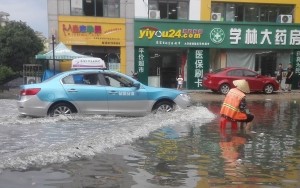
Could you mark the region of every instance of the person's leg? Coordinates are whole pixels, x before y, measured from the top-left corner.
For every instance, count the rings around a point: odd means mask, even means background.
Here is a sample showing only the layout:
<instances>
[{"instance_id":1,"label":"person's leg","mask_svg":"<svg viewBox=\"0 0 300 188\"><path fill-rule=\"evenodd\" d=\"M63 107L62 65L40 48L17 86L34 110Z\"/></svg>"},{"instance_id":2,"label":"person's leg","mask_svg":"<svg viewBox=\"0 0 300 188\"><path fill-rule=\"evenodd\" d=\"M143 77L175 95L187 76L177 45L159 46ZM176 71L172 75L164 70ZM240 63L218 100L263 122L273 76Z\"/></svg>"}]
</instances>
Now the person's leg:
<instances>
[{"instance_id":1,"label":"person's leg","mask_svg":"<svg viewBox=\"0 0 300 188\"><path fill-rule=\"evenodd\" d=\"M252 122L254 118L255 117L251 114L247 114L247 121L246 119L247 123L246 126L246 130L250 130L253 124Z\"/></svg>"},{"instance_id":2,"label":"person's leg","mask_svg":"<svg viewBox=\"0 0 300 188\"><path fill-rule=\"evenodd\" d=\"M293 81L289 78L286 78L286 90L290 91L291 87L291 82Z\"/></svg>"},{"instance_id":3,"label":"person's leg","mask_svg":"<svg viewBox=\"0 0 300 188\"><path fill-rule=\"evenodd\" d=\"M283 80L278 80L279 84L279 88L280 90L284 90L281 85L282 81Z\"/></svg>"},{"instance_id":4,"label":"person's leg","mask_svg":"<svg viewBox=\"0 0 300 188\"><path fill-rule=\"evenodd\" d=\"M245 127L246 130L250 130L253 124L252 122L248 122L246 125L246 129Z\"/></svg>"},{"instance_id":5,"label":"person's leg","mask_svg":"<svg viewBox=\"0 0 300 188\"><path fill-rule=\"evenodd\" d=\"M255 117L251 114L246 114L247 118L246 120L240 121L241 123L241 128L245 127L244 126L245 123L246 125L246 129L248 129L249 130L252 126L252 122L254 118Z\"/></svg>"}]
</instances>

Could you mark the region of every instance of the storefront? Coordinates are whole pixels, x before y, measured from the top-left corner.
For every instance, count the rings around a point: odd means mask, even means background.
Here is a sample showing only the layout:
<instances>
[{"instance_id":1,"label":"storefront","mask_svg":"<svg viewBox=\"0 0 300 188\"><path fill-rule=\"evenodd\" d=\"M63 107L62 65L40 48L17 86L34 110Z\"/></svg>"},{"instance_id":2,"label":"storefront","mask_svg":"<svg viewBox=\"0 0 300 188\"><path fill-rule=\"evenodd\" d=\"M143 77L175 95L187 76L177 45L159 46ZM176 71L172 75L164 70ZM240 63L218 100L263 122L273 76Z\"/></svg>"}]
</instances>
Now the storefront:
<instances>
[{"instance_id":1,"label":"storefront","mask_svg":"<svg viewBox=\"0 0 300 188\"><path fill-rule=\"evenodd\" d=\"M125 23L125 19L121 18L103 18L85 17L63 16L58 17L59 42L62 42L74 51L81 54L90 56L100 58L104 60L108 69L125 73L126 71L126 45L125 38L126 34ZM63 71L71 69L71 61L60 62L60 70Z\"/></svg>"},{"instance_id":2,"label":"storefront","mask_svg":"<svg viewBox=\"0 0 300 188\"><path fill-rule=\"evenodd\" d=\"M233 66L246 67L259 72L263 75L268 76L274 76L279 63L286 69L288 63L292 63L296 74L300 74L300 24L267 23L219 22L201 21L159 20L135 19L135 32L134 36L135 50L135 71L139 73L139 77L142 82L149 85L161 87L168 87L172 88L176 87L176 79L179 74L183 75L185 82L185 88L190 89L206 89L202 87L202 80L203 74L216 69L227 66ZM298 77L295 75L293 88L298 87Z\"/></svg>"}]
</instances>

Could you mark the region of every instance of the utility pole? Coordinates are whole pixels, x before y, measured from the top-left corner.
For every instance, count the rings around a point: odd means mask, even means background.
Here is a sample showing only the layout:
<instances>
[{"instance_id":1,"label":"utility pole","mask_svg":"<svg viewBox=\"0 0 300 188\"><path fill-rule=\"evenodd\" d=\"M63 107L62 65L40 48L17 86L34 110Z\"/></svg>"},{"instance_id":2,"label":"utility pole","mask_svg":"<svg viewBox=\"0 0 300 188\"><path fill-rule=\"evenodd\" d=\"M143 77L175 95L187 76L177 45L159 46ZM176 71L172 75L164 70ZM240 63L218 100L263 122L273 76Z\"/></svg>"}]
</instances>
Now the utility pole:
<instances>
[{"instance_id":1,"label":"utility pole","mask_svg":"<svg viewBox=\"0 0 300 188\"><path fill-rule=\"evenodd\" d=\"M55 28L52 28L52 41L53 55L53 65L54 69L53 67L54 71L54 76L56 71L55 64L55 51L54 47L55 39Z\"/></svg>"}]
</instances>

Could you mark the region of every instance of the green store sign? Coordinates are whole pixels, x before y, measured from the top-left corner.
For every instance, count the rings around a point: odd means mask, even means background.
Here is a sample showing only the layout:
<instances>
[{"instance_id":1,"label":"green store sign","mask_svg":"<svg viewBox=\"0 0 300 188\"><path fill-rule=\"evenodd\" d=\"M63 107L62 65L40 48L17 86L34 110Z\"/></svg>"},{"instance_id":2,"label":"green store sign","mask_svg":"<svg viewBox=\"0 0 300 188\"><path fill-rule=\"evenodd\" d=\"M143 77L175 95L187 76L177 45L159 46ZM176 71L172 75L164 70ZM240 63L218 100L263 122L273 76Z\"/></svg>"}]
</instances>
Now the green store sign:
<instances>
[{"instance_id":1,"label":"green store sign","mask_svg":"<svg viewBox=\"0 0 300 188\"><path fill-rule=\"evenodd\" d=\"M233 48L256 49L300 49L300 24L265 23L264 24L252 23L222 22L187 21L167 21L161 20L135 19L135 35L134 33L135 46L156 47L182 47L205 48Z\"/></svg>"},{"instance_id":2,"label":"green store sign","mask_svg":"<svg viewBox=\"0 0 300 188\"><path fill-rule=\"evenodd\" d=\"M209 64L206 62L209 62L209 49L199 49L191 48L189 51L188 58L189 62L190 62L187 67L187 88L190 89L197 89L195 90L201 89L205 89L202 84L202 81L203 75L209 71Z\"/></svg>"}]
</instances>

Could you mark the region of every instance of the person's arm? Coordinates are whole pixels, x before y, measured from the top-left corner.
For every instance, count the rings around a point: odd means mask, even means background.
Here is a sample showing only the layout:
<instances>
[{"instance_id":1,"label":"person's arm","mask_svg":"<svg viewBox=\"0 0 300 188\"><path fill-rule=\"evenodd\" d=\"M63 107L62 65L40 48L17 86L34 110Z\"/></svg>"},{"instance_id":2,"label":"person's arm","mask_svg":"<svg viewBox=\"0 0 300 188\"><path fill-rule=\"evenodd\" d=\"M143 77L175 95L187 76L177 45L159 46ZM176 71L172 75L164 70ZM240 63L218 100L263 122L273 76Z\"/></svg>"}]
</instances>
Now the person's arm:
<instances>
[{"instance_id":1,"label":"person's arm","mask_svg":"<svg viewBox=\"0 0 300 188\"><path fill-rule=\"evenodd\" d=\"M293 73L293 69L291 69L291 74L289 78L291 78L294 72Z\"/></svg>"},{"instance_id":2,"label":"person's arm","mask_svg":"<svg viewBox=\"0 0 300 188\"><path fill-rule=\"evenodd\" d=\"M240 111L245 113L246 111L246 101L245 96L241 101L239 106L240 110Z\"/></svg>"},{"instance_id":3,"label":"person's arm","mask_svg":"<svg viewBox=\"0 0 300 188\"><path fill-rule=\"evenodd\" d=\"M282 68L282 78L284 78L284 72Z\"/></svg>"}]
</instances>

